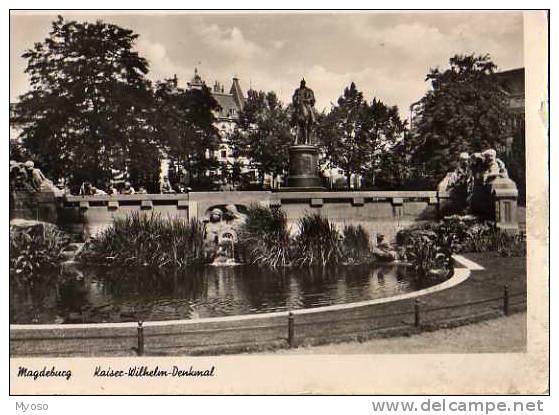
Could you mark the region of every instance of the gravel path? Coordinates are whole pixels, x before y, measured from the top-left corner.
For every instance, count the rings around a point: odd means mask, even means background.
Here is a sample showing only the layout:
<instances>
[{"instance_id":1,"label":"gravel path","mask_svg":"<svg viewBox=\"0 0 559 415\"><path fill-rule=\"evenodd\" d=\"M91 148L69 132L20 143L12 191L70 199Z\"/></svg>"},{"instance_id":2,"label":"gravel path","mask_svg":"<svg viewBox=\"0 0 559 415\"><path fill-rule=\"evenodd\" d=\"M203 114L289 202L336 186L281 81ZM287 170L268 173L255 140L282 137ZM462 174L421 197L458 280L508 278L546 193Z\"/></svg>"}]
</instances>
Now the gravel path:
<instances>
[{"instance_id":1,"label":"gravel path","mask_svg":"<svg viewBox=\"0 0 559 415\"><path fill-rule=\"evenodd\" d=\"M461 353L522 352L526 351L526 312L514 314L514 315L463 326L418 334L405 337L374 339L362 342L351 342L330 345L277 350L276 354L355 354L406 353Z\"/></svg>"}]
</instances>

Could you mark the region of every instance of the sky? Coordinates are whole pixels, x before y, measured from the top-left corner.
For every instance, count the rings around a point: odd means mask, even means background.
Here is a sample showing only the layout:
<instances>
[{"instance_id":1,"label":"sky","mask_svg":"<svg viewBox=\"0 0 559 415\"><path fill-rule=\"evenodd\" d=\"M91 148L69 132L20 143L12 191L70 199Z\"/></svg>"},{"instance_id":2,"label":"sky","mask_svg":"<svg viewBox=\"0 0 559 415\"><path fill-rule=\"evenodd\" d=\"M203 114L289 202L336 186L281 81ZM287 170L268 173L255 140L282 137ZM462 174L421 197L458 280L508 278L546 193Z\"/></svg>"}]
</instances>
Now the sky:
<instances>
[{"instance_id":1,"label":"sky","mask_svg":"<svg viewBox=\"0 0 559 415\"><path fill-rule=\"evenodd\" d=\"M397 105L403 118L408 116L410 104L419 100L430 87L424 80L430 68L446 68L450 57L456 54L489 54L500 70L523 67L523 18L520 12L388 12L350 13L346 12L296 13L207 14L156 12L134 14L97 11L91 14L49 11L38 14L19 12L10 14L10 102L30 88L25 72L26 62L20 55L36 42L43 41L48 34L51 23L59 13L67 20L94 21L98 19L125 27L140 35L134 47L150 62L149 78L155 81L177 75L183 87L192 78L195 66L210 88L216 79L230 89L232 76L237 76L245 93L250 88L275 92L287 103L303 77L315 92L317 110L329 109L352 81L369 101L375 96L388 105Z\"/></svg>"}]
</instances>

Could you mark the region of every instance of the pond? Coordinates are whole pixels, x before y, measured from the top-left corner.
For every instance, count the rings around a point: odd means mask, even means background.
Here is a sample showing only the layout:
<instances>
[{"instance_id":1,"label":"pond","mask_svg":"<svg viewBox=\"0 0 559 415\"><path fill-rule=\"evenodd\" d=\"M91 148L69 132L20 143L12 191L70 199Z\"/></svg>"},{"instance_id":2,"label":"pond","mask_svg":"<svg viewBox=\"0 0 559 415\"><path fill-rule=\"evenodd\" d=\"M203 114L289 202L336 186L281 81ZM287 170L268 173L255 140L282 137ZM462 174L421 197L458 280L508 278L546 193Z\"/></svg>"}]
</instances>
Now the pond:
<instances>
[{"instance_id":1,"label":"pond","mask_svg":"<svg viewBox=\"0 0 559 415\"><path fill-rule=\"evenodd\" d=\"M340 266L323 269L292 269L273 271L245 266L223 267L206 267L178 272L167 271L163 272L150 269L132 269L82 266L74 264L65 266L61 271L42 276L41 283L24 287L12 283L10 289L10 322L19 324L40 323L79 323L136 321L140 319L145 321L189 319L281 311L324 306L382 298L410 292L435 284L435 281L420 282L410 267L395 264L356 266Z\"/></svg>"}]
</instances>

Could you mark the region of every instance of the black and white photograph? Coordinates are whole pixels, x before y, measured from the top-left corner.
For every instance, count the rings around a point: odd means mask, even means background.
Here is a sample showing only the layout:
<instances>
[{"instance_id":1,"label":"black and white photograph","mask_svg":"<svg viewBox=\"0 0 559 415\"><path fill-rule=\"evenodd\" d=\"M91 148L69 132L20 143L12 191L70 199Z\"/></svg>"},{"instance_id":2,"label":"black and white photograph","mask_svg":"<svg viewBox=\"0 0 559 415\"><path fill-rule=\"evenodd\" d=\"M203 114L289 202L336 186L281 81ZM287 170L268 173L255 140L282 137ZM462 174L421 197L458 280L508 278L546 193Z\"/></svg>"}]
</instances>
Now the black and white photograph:
<instances>
[{"instance_id":1,"label":"black and white photograph","mask_svg":"<svg viewBox=\"0 0 559 415\"><path fill-rule=\"evenodd\" d=\"M529 103L528 96L547 99L547 84L527 81L532 74L547 74L547 63L530 60L527 21L537 33L547 33L549 15L544 11L485 10L377 11L193 11L11 10L9 17L9 343L11 392L41 394L41 376L54 383L48 393L109 394L116 376L128 379L118 394L189 394L174 383L165 390L165 382L185 377L199 378L205 393L275 393L272 389L214 388L204 382L225 372L214 359L286 362L361 357L374 367L376 359L478 356L528 357L533 334L545 349L548 295L547 166L529 160L547 161L547 101ZM433 393L444 390L456 393L544 393L548 377L545 355L532 363L539 372L524 387L504 375L489 389L471 380L464 364L464 384L448 389L429 384L404 383L388 388L361 385L360 389L313 382L306 389L278 387L277 393ZM63 366L68 362L88 362L87 380ZM130 382L146 376L160 384L151 390ZM537 132L528 134L528 117L540 122ZM546 59L547 44L534 43L533 49ZM64 389L70 379L92 386ZM543 265L532 276L529 257Z\"/></svg>"}]
</instances>

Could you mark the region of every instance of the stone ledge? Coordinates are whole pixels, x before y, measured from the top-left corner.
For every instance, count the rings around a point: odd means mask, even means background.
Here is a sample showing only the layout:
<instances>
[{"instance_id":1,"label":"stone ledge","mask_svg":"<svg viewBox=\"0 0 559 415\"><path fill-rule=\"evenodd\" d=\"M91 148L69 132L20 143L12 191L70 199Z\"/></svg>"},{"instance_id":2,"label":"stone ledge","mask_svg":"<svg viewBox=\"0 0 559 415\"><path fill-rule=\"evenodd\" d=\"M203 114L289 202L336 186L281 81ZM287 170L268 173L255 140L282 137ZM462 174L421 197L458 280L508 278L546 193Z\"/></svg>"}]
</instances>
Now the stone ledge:
<instances>
[{"instance_id":1,"label":"stone ledge","mask_svg":"<svg viewBox=\"0 0 559 415\"><path fill-rule=\"evenodd\" d=\"M355 206L363 206L365 203L365 199L362 197L354 197L352 200L352 205Z\"/></svg>"},{"instance_id":2,"label":"stone ledge","mask_svg":"<svg viewBox=\"0 0 559 415\"><path fill-rule=\"evenodd\" d=\"M142 200L141 203L141 209L144 210L148 210L153 208L153 202L150 200Z\"/></svg>"},{"instance_id":3,"label":"stone ledge","mask_svg":"<svg viewBox=\"0 0 559 415\"><path fill-rule=\"evenodd\" d=\"M311 198L310 202L310 206L313 207L322 207L324 203L323 199L319 198Z\"/></svg>"}]
</instances>

